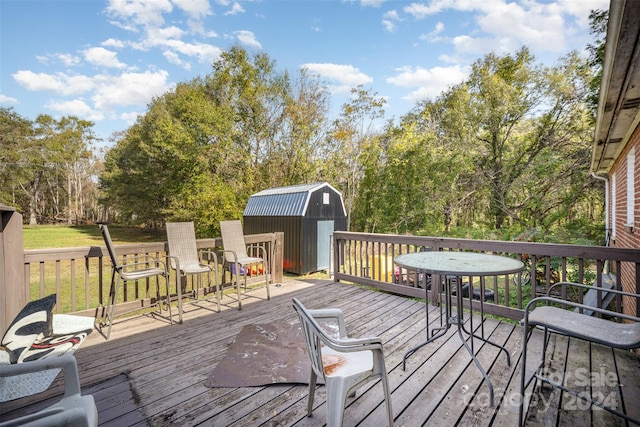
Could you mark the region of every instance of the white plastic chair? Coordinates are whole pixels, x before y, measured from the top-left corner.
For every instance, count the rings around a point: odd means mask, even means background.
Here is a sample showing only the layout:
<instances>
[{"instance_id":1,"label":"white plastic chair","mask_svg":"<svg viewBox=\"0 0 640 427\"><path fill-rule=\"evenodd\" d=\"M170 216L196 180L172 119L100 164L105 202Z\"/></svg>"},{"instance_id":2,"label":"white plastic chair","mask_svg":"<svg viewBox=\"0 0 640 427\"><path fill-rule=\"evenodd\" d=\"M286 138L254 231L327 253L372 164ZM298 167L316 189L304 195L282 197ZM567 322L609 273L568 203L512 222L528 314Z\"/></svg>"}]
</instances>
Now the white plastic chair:
<instances>
[{"instance_id":1,"label":"white plastic chair","mask_svg":"<svg viewBox=\"0 0 640 427\"><path fill-rule=\"evenodd\" d=\"M38 412L0 423L0 427L25 426L58 426L93 427L98 425L98 414L94 399L91 395L82 396L75 357L69 353L61 356L45 358L34 361L14 364L0 365L0 377L5 378L19 375L32 374L44 371L64 369L64 395L60 401Z\"/></svg>"},{"instance_id":2,"label":"white plastic chair","mask_svg":"<svg viewBox=\"0 0 640 427\"><path fill-rule=\"evenodd\" d=\"M309 387L308 416L312 416L314 395L318 375L325 381L327 399L327 427L342 426L347 396L354 394L356 390L368 382L376 378L380 378L383 387L388 418L388 425L393 426L393 413L384 359L382 341L378 338L348 338L343 313L338 309L307 310L298 299L293 298L293 306L299 316L312 366ZM318 320L337 322L338 326L338 337L332 337L319 325Z\"/></svg>"},{"instance_id":3,"label":"white plastic chair","mask_svg":"<svg viewBox=\"0 0 640 427\"><path fill-rule=\"evenodd\" d=\"M207 274L208 288L211 288L211 272L214 273L215 288L218 310L220 313L220 290L218 282L218 266L217 255L209 250L202 250L198 252L196 241L195 231L193 222L166 222L166 229L169 253L168 258L171 268L176 271L176 282L179 312L179 322L183 323L182 297L182 285L188 275L198 274L198 285L201 285L201 274ZM208 260L213 260L214 266L204 262L202 258L206 253ZM198 299L199 290L194 288L193 293L194 299Z\"/></svg>"},{"instance_id":4,"label":"white plastic chair","mask_svg":"<svg viewBox=\"0 0 640 427\"><path fill-rule=\"evenodd\" d=\"M242 309L240 286L240 275L244 275L244 286L246 292L247 278L250 269L254 265L258 265L262 264L264 268L266 290L267 292L267 299L270 299L269 284L269 268L266 250L263 246L257 245L253 245L247 246L244 239L244 235L241 222L238 220L232 220L228 221L220 221L220 228L223 245L224 261L231 273L231 275L236 277L235 281L238 298L239 309ZM261 256L259 257L253 257L248 254L247 248L257 251Z\"/></svg>"}]
</instances>

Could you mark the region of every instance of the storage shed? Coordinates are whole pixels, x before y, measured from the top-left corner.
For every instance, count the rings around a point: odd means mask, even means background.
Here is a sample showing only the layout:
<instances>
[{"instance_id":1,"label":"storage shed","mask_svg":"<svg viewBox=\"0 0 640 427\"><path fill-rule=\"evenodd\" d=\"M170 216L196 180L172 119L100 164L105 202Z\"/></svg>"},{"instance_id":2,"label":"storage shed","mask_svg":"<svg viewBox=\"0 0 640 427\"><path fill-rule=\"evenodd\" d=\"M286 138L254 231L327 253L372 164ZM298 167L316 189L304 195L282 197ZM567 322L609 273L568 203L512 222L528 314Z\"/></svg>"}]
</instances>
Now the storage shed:
<instances>
[{"instance_id":1,"label":"storage shed","mask_svg":"<svg viewBox=\"0 0 640 427\"><path fill-rule=\"evenodd\" d=\"M325 182L267 189L251 195L244 210L244 233L251 234L273 232L284 232L283 254L284 260L283 270L298 275L329 269L331 260L331 237L334 231L346 231L346 212L341 193L329 184Z\"/></svg>"}]
</instances>

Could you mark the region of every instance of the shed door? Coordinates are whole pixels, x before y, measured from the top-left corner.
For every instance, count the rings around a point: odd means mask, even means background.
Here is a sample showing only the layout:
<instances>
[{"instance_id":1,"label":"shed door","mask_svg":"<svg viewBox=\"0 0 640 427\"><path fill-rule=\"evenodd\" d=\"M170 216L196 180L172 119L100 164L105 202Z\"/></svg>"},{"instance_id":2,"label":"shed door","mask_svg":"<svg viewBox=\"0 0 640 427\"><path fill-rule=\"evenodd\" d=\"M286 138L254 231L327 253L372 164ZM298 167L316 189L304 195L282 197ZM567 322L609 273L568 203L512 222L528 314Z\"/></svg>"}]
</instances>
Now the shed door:
<instances>
[{"instance_id":1,"label":"shed door","mask_svg":"<svg viewBox=\"0 0 640 427\"><path fill-rule=\"evenodd\" d=\"M334 220L328 221L318 221L317 230L317 270L329 270L330 266L330 247L331 239L334 229Z\"/></svg>"}]
</instances>

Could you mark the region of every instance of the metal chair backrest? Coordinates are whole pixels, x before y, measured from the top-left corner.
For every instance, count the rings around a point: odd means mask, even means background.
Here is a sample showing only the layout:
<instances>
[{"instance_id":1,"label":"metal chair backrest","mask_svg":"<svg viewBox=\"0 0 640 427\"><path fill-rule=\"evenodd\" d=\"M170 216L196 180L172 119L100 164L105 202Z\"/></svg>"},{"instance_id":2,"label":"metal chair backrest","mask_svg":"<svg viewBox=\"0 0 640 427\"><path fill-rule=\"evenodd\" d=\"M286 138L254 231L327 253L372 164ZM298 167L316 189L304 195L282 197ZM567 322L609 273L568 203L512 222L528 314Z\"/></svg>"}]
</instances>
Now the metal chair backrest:
<instances>
[{"instance_id":1,"label":"metal chair backrest","mask_svg":"<svg viewBox=\"0 0 640 427\"><path fill-rule=\"evenodd\" d=\"M176 269L176 257L181 265L196 265L200 264L198 253L194 226L194 222L166 222L166 228L171 268Z\"/></svg>"},{"instance_id":2,"label":"metal chair backrest","mask_svg":"<svg viewBox=\"0 0 640 427\"><path fill-rule=\"evenodd\" d=\"M116 254L108 228L106 224L99 224L100 229L108 252L111 259L112 265L115 271L119 271L122 269L122 265L119 263L118 258Z\"/></svg>"},{"instance_id":3,"label":"metal chair backrest","mask_svg":"<svg viewBox=\"0 0 640 427\"><path fill-rule=\"evenodd\" d=\"M241 222L238 220L232 220L228 221L220 221L220 226L223 245L225 251L225 261L230 262L234 262L233 254L227 251L235 252L239 258L247 258L248 256Z\"/></svg>"}]
</instances>

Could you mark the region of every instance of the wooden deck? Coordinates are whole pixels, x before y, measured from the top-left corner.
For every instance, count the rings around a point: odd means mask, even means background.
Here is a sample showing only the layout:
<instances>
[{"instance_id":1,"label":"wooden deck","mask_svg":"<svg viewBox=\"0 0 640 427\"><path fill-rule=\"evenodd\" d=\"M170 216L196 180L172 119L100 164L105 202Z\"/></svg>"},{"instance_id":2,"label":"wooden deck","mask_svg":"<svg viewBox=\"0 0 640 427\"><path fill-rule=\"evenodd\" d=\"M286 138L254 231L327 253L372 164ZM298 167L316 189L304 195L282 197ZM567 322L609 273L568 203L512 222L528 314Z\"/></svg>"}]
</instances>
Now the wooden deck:
<instances>
[{"instance_id":1,"label":"wooden deck","mask_svg":"<svg viewBox=\"0 0 640 427\"><path fill-rule=\"evenodd\" d=\"M84 393L93 395L98 405L100 426L261 426L312 426L325 425L324 386L317 389L313 417L306 417L308 385L279 385L245 388L206 388L203 382L245 324L278 321L293 322L298 320L290 302L294 295L310 308L340 307L345 313L350 336L378 335L383 339L396 426L514 426L517 422L517 393L519 377L519 359L522 331L516 324L489 318L484 321L484 334L496 342L505 345L512 357L511 367L495 347L475 342L478 356L493 382L496 395L496 408L489 407L487 386L453 329L445 336L419 350L408 359L406 372L401 367L404 352L425 339L425 303L420 301L325 280L289 280L272 289L272 299L266 302L264 290L251 292L255 297L245 298L241 312L228 300L221 313L216 313L213 303L186 304L184 324L170 325L162 320L139 316L114 325L111 340L106 341L99 331L94 331L76 354ZM588 372L604 375L595 385L605 398L617 400L629 413L639 416L640 362L635 353L613 352L602 347L556 336L553 346L553 370L567 362L566 372L583 374L568 376L578 386ZM533 400L527 426L572 425L624 425L623 421L602 410L585 408L579 400L555 391L546 391L541 398ZM385 418L381 387L374 382L358 391L356 397L349 399L344 421L345 426L377 426ZM36 401L24 399L3 404L0 419L9 419L27 411L34 411L51 402L41 400L59 393L59 385L55 385ZM435 320L440 311L431 306L429 317Z\"/></svg>"}]
</instances>

